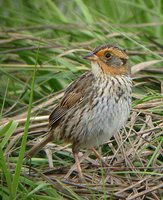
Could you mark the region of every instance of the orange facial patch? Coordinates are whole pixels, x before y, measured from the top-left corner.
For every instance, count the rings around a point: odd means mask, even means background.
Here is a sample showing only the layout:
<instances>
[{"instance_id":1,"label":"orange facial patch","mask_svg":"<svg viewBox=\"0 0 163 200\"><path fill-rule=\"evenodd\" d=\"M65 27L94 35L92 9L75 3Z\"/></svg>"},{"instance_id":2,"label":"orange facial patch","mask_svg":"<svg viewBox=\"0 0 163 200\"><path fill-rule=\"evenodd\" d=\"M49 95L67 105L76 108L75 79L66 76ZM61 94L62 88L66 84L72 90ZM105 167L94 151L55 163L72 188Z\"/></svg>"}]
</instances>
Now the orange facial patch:
<instances>
[{"instance_id":1,"label":"orange facial patch","mask_svg":"<svg viewBox=\"0 0 163 200\"><path fill-rule=\"evenodd\" d=\"M103 62L99 60L98 63L99 61L99 66L100 66L102 71L103 71L104 74L117 75L123 75L128 73L128 67L125 65L124 65L120 67L116 68L109 66Z\"/></svg>"}]
</instances>

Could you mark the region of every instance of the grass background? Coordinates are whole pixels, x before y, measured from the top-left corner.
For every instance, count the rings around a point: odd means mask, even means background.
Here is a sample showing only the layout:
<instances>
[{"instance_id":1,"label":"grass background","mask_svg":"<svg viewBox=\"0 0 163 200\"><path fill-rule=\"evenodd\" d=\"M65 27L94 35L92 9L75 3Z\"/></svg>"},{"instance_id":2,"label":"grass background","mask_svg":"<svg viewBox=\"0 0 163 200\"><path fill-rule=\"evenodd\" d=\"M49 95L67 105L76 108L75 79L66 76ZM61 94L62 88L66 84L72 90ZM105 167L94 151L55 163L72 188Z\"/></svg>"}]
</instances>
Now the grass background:
<instances>
[{"instance_id":1,"label":"grass background","mask_svg":"<svg viewBox=\"0 0 163 200\"><path fill-rule=\"evenodd\" d=\"M0 0L0 109L0 121L1 125L0 134L0 170L1 182L0 193L1 199L103 199L161 199L163 157L162 146L163 138L162 134L163 120L163 103L162 99L163 89L163 69L162 65L163 45L162 39L163 33L163 0L135 0L131 1L127 0L65 0L61 1L57 0L32 1L18 0ZM66 174L73 164L73 159L69 147L62 149L58 142L53 147L53 172L48 172L48 159L50 155L42 152L32 159L32 174L28 174L29 163L23 162L25 149L30 147L38 137L44 135L47 124L48 114L62 95L62 91L68 84L90 68L90 64L81 58L86 52L104 43L112 43L118 45L127 50L129 55L133 81L133 110L127 126L112 142L103 146L101 150L102 156L107 159L111 167L111 179L106 179L107 175L103 169L92 166L95 160L93 156L83 162L84 173L87 179L87 185L78 184L76 173L66 183L61 175ZM27 134L28 136L28 144L26 148Z\"/></svg>"}]
</instances>

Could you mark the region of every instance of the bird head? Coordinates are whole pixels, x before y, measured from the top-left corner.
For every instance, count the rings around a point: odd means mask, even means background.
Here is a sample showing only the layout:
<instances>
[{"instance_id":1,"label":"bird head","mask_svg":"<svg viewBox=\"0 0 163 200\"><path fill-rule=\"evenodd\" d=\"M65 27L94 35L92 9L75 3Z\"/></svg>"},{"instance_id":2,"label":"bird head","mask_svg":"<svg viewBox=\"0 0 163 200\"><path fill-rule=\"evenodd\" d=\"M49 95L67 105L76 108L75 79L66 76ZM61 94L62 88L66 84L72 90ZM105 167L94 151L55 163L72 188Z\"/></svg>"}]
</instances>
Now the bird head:
<instances>
[{"instance_id":1,"label":"bird head","mask_svg":"<svg viewBox=\"0 0 163 200\"><path fill-rule=\"evenodd\" d=\"M85 59L90 60L92 65L92 70L95 74L102 74L119 75L123 75L128 74L129 71L128 66L128 56L125 51L116 46L108 44L107 45L103 45L96 48L91 52L87 54L84 58Z\"/></svg>"}]
</instances>

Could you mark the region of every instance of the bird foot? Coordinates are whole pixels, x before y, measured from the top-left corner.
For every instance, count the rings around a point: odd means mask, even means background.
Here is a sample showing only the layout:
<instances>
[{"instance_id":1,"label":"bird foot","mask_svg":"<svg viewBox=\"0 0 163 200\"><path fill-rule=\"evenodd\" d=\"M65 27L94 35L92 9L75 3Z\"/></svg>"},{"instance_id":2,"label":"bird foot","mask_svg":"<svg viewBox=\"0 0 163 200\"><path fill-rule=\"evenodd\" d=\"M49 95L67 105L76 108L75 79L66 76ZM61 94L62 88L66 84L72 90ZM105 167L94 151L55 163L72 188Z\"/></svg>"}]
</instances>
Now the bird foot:
<instances>
[{"instance_id":1,"label":"bird foot","mask_svg":"<svg viewBox=\"0 0 163 200\"><path fill-rule=\"evenodd\" d=\"M83 183L85 182L85 178L84 177L81 169L80 162L81 162L88 156L88 152L86 153L79 158L79 154L81 153L73 153L74 159L75 159L75 163L64 177L64 179L68 180L73 171L77 171L79 180L79 182Z\"/></svg>"},{"instance_id":2,"label":"bird foot","mask_svg":"<svg viewBox=\"0 0 163 200\"><path fill-rule=\"evenodd\" d=\"M107 176L109 173L109 169L108 168L109 166L107 162L106 163L106 159L105 161L95 148L91 148L91 150L92 150L99 161L101 166L103 167L106 174Z\"/></svg>"}]
</instances>

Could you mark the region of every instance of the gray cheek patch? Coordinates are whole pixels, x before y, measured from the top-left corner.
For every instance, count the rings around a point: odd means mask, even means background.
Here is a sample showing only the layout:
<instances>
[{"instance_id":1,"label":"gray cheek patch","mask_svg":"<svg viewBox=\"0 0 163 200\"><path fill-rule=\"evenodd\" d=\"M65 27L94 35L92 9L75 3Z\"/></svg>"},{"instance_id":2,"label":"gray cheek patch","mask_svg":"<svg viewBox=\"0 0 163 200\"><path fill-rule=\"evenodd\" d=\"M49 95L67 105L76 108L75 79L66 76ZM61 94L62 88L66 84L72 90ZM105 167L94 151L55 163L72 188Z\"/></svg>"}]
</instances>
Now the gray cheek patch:
<instances>
[{"instance_id":1,"label":"gray cheek patch","mask_svg":"<svg viewBox=\"0 0 163 200\"><path fill-rule=\"evenodd\" d=\"M106 64L112 67L116 67L115 68L119 67L123 65L123 63L122 59L121 59L117 57L112 57L104 62L106 63Z\"/></svg>"}]
</instances>

